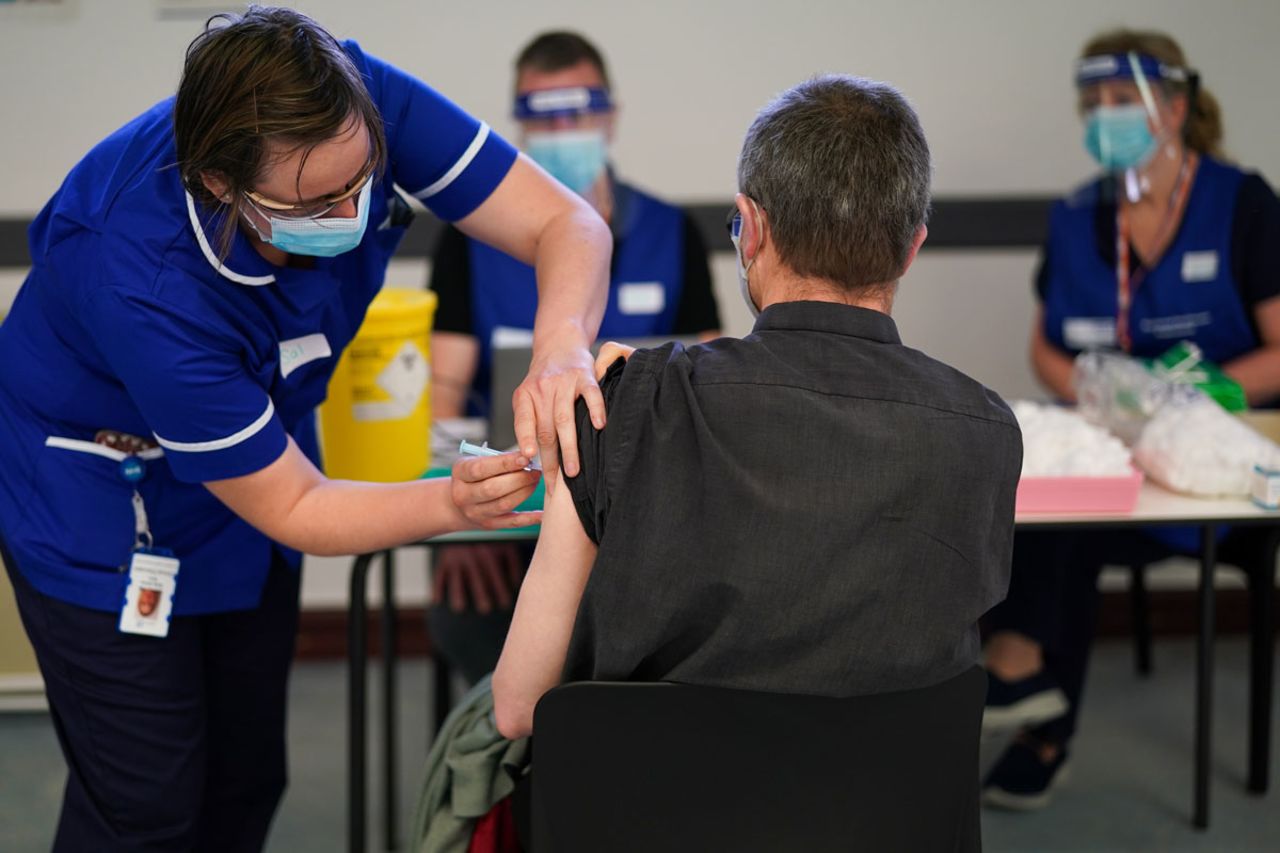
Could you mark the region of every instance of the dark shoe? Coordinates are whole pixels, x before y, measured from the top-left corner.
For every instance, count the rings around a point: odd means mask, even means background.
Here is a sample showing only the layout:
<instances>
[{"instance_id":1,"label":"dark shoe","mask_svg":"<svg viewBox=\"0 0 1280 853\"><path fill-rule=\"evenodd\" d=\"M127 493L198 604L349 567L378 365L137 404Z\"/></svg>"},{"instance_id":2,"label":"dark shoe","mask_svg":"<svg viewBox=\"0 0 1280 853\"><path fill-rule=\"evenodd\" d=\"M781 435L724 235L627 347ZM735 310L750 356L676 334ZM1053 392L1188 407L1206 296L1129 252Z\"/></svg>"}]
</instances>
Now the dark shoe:
<instances>
[{"instance_id":1,"label":"dark shoe","mask_svg":"<svg viewBox=\"0 0 1280 853\"><path fill-rule=\"evenodd\" d=\"M1068 711L1069 705L1067 698L1054 680L1044 673L1040 673L1015 681L1006 681L989 672L988 691L981 729L985 734L1035 726L1060 717Z\"/></svg>"},{"instance_id":2,"label":"dark shoe","mask_svg":"<svg viewBox=\"0 0 1280 853\"><path fill-rule=\"evenodd\" d=\"M1065 747L1059 747L1056 756L1046 763L1041 756L1042 743L1025 733L1011 744L983 782L982 800L985 805L1008 810L1029 811L1042 809L1049 803L1053 790L1066 779L1068 754Z\"/></svg>"}]
</instances>

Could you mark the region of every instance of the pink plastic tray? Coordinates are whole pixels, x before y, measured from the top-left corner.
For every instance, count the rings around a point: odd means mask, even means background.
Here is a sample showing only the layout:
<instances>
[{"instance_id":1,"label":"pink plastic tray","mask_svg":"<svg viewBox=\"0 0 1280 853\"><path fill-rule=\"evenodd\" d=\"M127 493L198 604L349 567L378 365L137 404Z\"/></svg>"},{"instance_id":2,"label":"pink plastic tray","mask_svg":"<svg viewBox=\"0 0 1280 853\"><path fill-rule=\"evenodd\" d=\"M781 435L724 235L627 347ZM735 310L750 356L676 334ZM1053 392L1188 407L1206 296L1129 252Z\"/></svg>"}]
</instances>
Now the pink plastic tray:
<instances>
[{"instance_id":1,"label":"pink plastic tray","mask_svg":"<svg viewBox=\"0 0 1280 853\"><path fill-rule=\"evenodd\" d=\"M1050 513L1059 514L1131 513L1135 507L1143 480L1143 473L1134 468L1130 475L1122 477L1030 477L1019 480L1016 496L1016 512L1020 514Z\"/></svg>"}]
</instances>

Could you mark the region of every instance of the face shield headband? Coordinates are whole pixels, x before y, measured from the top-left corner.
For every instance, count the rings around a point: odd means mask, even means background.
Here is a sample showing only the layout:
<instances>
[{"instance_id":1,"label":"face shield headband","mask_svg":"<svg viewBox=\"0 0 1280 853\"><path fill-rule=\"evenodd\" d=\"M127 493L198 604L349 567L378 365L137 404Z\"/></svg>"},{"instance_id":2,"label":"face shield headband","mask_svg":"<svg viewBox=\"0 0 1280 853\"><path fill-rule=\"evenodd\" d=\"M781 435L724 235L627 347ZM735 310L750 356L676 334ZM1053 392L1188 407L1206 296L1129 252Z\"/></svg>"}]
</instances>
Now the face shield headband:
<instances>
[{"instance_id":1,"label":"face shield headband","mask_svg":"<svg viewBox=\"0 0 1280 853\"><path fill-rule=\"evenodd\" d=\"M1152 56L1131 51L1127 53L1105 54L1085 57L1078 60L1075 67L1075 80L1078 90L1099 83L1114 80L1132 81L1138 88L1148 112L1154 115L1156 108L1150 85L1151 81L1186 84L1189 88L1191 96L1198 85L1198 74L1190 69L1165 63Z\"/></svg>"},{"instance_id":2,"label":"face shield headband","mask_svg":"<svg viewBox=\"0 0 1280 853\"><path fill-rule=\"evenodd\" d=\"M513 110L514 118L521 121L553 119L611 112L614 106L610 94L607 89L590 87L570 87L533 91L516 97Z\"/></svg>"}]
</instances>

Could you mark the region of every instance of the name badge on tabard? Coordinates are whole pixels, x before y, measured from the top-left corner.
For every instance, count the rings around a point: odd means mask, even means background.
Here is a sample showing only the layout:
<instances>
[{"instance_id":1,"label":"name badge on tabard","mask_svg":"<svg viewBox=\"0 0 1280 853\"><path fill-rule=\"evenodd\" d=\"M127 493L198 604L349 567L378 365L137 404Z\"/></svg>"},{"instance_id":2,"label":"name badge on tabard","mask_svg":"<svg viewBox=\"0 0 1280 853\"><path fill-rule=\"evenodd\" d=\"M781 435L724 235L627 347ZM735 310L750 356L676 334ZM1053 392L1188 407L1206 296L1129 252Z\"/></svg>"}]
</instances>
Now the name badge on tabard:
<instances>
[{"instance_id":1,"label":"name badge on tabard","mask_svg":"<svg viewBox=\"0 0 1280 853\"><path fill-rule=\"evenodd\" d=\"M1200 282L1211 281L1217 278L1219 265L1219 254L1211 249L1206 251L1185 252L1182 259L1182 277L1185 282Z\"/></svg>"},{"instance_id":2,"label":"name badge on tabard","mask_svg":"<svg viewBox=\"0 0 1280 853\"><path fill-rule=\"evenodd\" d=\"M618 285L618 308L623 315L653 315L662 312L665 307L665 290L661 282L631 282Z\"/></svg>"},{"instance_id":3,"label":"name badge on tabard","mask_svg":"<svg viewBox=\"0 0 1280 853\"><path fill-rule=\"evenodd\" d=\"M1116 346L1116 319L1112 317L1066 317L1063 322L1063 338L1067 348L1075 350L1083 350L1112 347Z\"/></svg>"}]
</instances>

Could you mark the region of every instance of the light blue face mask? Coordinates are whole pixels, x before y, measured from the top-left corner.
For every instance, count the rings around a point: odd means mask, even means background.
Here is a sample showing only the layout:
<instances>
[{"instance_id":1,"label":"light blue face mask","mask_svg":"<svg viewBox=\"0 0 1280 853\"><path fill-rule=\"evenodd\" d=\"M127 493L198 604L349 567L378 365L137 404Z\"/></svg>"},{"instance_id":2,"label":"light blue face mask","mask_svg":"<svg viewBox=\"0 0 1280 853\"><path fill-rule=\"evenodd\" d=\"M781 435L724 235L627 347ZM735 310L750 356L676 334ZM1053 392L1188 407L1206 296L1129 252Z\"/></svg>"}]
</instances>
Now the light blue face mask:
<instances>
[{"instance_id":1,"label":"light blue face mask","mask_svg":"<svg viewBox=\"0 0 1280 853\"><path fill-rule=\"evenodd\" d=\"M1087 151L1106 171L1117 172L1139 168L1147 163L1156 152L1159 143L1150 131L1147 109L1141 105L1111 107L1101 106L1091 111L1087 116L1084 143Z\"/></svg>"},{"instance_id":2,"label":"light blue face mask","mask_svg":"<svg viewBox=\"0 0 1280 853\"><path fill-rule=\"evenodd\" d=\"M595 129L530 133L525 137L526 151L529 157L556 179L579 195L584 195L588 192L604 170L607 162L607 144L604 130Z\"/></svg>"},{"instance_id":3,"label":"light blue face mask","mask_svg":"<svg viewBox=\"0 0 1280 853\"><path fill-rule=\"evenodd\" d=\"M259 231L260 237L271 245L289 254L322 257L333 257L356 248L360 243L366 230L372 182L367 182L357 197L357 212L355 217L323 217L312 219L299 219L274 216L261 208L256 208L270 223L270 236Z\"/></svg>"}]
</instances>

